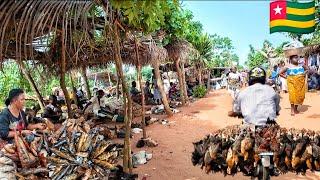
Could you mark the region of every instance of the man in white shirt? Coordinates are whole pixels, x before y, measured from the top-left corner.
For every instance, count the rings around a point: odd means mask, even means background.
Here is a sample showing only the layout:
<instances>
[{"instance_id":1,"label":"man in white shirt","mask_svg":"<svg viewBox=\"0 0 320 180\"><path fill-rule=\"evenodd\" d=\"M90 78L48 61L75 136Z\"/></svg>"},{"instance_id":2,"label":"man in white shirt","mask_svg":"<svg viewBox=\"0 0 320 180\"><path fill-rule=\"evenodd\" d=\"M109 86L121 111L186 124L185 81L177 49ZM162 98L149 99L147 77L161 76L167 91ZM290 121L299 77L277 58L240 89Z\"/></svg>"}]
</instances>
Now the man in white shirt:
<instances>
[{"instance_id":1,"label":"man in white shirt","mask_svg":"<svg viewBox=\"0 0 320 180\"><path fill-rule=\"evenodd\" d=\"M83 111L85 111L88 106L92 104L92 107L94 115L100 118L105 118L112 119L112 121L123 122L124 118L116 114L117 112L114 113L110 111L106 105L107 103L107 99L106 99L104 91L100 89L101 90L98 90L96 95L90 99L90 100L86 105Z\"/></svg>"},{"instance_id":2,"label":"man in white shirt","mask_svg":"<svg viewBox=\"0 0 320 180\"><path fill-rule=\"evenodd\" d=\"M268 85L265 85L266 79L266 73L263 69L259 68L253 68L249 73L249 87L240 92L238 96L236 97L234 103L233 110L227 114L230 116L236 116L241 114L244 118L244 124L250 124L258 126L262 126L272 122L274 123L278 114L280 110L279 102L280 104L280 99L279 95L275 92L273 88Z\"/></svg>"}]
</instances>

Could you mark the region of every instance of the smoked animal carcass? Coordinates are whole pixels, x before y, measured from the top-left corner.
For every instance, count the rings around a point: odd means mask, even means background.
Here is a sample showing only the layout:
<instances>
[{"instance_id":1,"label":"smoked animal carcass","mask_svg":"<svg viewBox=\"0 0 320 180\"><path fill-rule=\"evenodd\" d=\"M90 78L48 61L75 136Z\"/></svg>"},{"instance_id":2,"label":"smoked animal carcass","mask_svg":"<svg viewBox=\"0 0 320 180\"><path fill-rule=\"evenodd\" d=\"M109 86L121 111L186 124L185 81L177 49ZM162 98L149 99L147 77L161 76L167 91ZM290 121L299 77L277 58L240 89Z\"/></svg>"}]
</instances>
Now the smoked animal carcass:
<instances>
[{"instance_id":1,"label":"smoked animal carcass","mask_svg":"<svg viewBox=\"0 0 320 180\"><path fill-rule=\"evenodd\" d=\"M233 175L240 171L246 175L249 175L253 173L254 168L260 160L259 154L262 152L270 151L274 153L273 160L275 168L281 173L291 172L305 174L306 170L308 169L312 171L320 171L320 132L310 131L312 130L290 128L292 129L281 128L277 125L269 125L265 127L254 128L247 126L240 126L236 125L217 130L203 139L193 143L194 147L191 160L194 166L199 165L203 168L204 167L206 173L213 172L221 172L227 175Z\"/></svg>"}]
</instances>

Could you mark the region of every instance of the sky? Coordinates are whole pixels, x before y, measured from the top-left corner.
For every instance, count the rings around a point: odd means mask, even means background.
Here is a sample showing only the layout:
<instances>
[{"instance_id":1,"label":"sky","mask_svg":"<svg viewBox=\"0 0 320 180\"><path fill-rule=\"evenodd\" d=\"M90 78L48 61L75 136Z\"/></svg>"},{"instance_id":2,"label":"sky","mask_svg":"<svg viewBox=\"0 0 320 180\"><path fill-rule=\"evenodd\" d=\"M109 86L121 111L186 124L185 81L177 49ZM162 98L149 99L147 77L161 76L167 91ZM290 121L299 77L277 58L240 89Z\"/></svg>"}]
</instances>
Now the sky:
<instances>
[{"instance_id":1,"label":"sky","mask_svg":"<svg viewBox=\"0 0 320 180\"><path fill-rule=\"evenodd\" d=\"M210 34L217 34L221 36L229 37L232 41L235 48L235 53L240 57L240 64L244 64L247 58L250 44L257 48L261 48L264 40L269 40L273 45L277 46L286 41L291 41L284 33L277 33L269 34L269 1L215 1L183 1L183 8L191 10L194 16L194 20L199 21L202 23L204 31Z\"/></svg>"}]
</instances>

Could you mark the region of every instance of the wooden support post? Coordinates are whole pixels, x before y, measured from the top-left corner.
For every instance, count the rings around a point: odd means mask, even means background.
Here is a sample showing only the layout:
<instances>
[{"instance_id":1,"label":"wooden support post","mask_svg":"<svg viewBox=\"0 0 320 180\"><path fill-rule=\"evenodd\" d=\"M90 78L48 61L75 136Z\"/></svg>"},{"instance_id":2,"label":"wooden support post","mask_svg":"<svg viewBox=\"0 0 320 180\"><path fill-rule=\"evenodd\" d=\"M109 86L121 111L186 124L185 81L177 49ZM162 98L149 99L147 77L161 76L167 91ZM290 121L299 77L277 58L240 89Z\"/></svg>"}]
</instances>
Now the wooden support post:
<instances>
[{"instance_id":1,"label":"wooden support post","mask_svg":"<svg viewBox=\"0 0 320 180\"><path fill-rule=\"evenodd\" d=\"M187 92L187 87L185 73L185 69L184 64L185 66L184 62L181 62L182 76L183 87L184 99L185 97L185 101L187 104L189 100Z\"/></svg>"},{"instance_id":2,"label":"wooden support post","mask_svg":"<svg viewBox=\"0 0 320 180\"><path fill-rule=\"evenodd\" d=\"M32 89L36 95L36 97L42 111L44 111L45 107L44 108L43 98L32 77L30 73L26 68L24 63L20 60L16 60L16 62L18 65L23 74L28 81Z\"/></svg>"},{"instance_id":3,"label":"wooden support post","mask_svg":"<svg viewBox=\"0 0 320 180\"><path fill-rule=\"evenodd\" d=\"M136 62L137 66L136 65L137 69L137 74L140 87L141 92L142 110L142 125L143 135L143 139L145 139L147 138L146 131L146 127L145 129L146 124L145 119L145 94L143 86L142 79L141 68L142 70L141 63L139 57L139 53L138 48L137 41L135 38L135 49L137 64Z\"/></svg>"},{"instance_id":4,"label":"wooden support post","mask_svg":"<svg viewBox=\"0 0 320 180\"><path fill-rule=\"evenodd\" d=\"M86 72L86 68L85 66L81 66L81 75L84 81L85 88L88 100L89 99L91 99L92 95L91 97L91 92L90 90L88 78Z\"/></svg>"},{"instance_id":5,"label":"wooden support post","mask_svg":"<svg viewBox=\"0 0 320 180\"><path fill-rule=\"evenodd\" d=\"M183 76L180 65L180 59L179 59L175 61L176 68L178 77L180 93L180 99L183 105L185 105L186 104L184 90Z\"/></svg>"},{"instance_id":6,"label":"wooden support post","mask_svg":"<svg viewBox=\"0 0 320 180\"><path fill-rule=\"evenodd\" d=\"M65 31L62 31L61 42L61 47L62 45L61 52L61 61L60 78L60 85L64 94L66 103L67 105L68 116L69 118L72 117L71 110L71 103L68 91L66 85L65 81L66 67L66 57L65 50L66 52L65 41Z\"/></svg>"},{"instance_id":7,"label":"wooden support post","mask_svg":"<svg viewBox=\"0 0 320 180\"><path fill-rule=\"evenodd\" d=\"M172 116L173 114L173 113L170 108L168 100L166 94L164 90L164 88L160 73L159 66L159 62L157 61L156 60L154 64L153 64L155 75L157 82L158 87L162 98L162 102L164 106L165 111L168 116Z\"/></svg>"},{"instance_id":8,"label":"wooden support post","mask_svg":"<svg viewBox=\"0 0 320 180\"><path fill-rule=\"evenodd\" d=\"M70 72L70 77L72 89L74 102L77 106L78 104L78 102L77 99L78 101L77 96L77 91L74 81L73 74L74 73Z\"/></svg>"},{"instance_id":9,"label":"wooden support post","mask_svg":"<svg viewBox=\"0 0 320 180\"><path fill-rule=\"evenodd\" d=\"M132 100L130 94L129 96L129 91L126 82L122 67L122 57L121 59L119 32L117 22L117 20L113 26L114 40L114 48L115 52L114 53L115 57L115 61L118 77L120 78L122 85L122 89L124 101L125 107L126 105L125 114L125 128L126 134L125 132L124 147L124 156L123 160L124 172L129 173L133 172L132 171L132 167L131 150L130 138L131 130L132 110Z\"/></svg>"}]
</instances>

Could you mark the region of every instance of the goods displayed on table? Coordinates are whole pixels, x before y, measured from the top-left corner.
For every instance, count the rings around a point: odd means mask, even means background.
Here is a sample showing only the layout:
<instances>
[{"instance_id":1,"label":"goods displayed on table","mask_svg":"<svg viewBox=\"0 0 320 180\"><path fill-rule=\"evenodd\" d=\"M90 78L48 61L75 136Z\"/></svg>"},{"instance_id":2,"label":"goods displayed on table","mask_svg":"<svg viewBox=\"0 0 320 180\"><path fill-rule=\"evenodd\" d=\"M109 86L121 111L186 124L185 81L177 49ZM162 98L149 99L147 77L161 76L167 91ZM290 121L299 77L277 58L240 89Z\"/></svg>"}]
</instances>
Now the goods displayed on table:
<instances>
[{"instance_id":1,"label":"goods displayed on table","mask_svg":"<svg viewBox=\"0 0 320 180\"><path fill-rule=\"evenodd\" d=\"M280 173L292 172L304 174L308 168L310 171L320 171L320 132L302 129L301 130L292 128L291 129L281 128L277 125L269 125L265 127L252 127L244 125L243 126L235 125L221 129L199 141L194 143L194 151L192 154L192 162L194 166L199 165L204 169L206 173L213 172L221 172L225 175L233 175L240 171L245 175L253 175L261 158L258 154L265 152L273 152L273 160L275 170Z\"/></svg>"}]
</instances>

